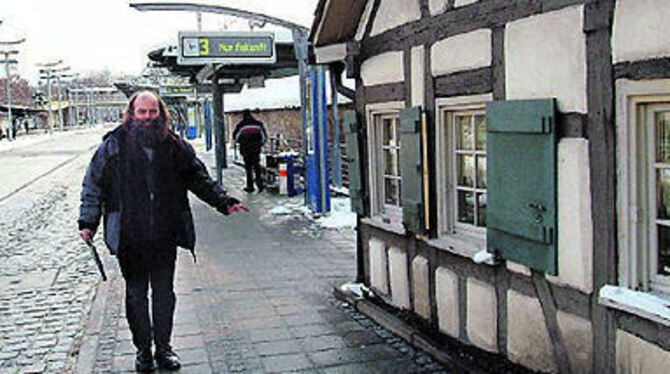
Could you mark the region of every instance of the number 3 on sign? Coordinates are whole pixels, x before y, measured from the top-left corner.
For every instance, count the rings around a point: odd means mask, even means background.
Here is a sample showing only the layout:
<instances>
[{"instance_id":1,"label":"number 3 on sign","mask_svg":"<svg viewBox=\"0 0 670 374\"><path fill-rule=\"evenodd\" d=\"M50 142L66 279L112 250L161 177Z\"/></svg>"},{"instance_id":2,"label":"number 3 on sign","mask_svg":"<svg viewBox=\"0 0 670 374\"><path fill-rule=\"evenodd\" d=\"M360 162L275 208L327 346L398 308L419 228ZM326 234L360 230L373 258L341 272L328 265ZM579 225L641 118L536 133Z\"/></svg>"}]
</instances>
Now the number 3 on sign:
<instances>
[{"instance_id":1,"label":"number 3 on sign","mask_svg":"<svg viewBox=\"0 0 670 374\"><path fill-rule=\"evenodd\" d=\"M208 56L210 51L209 44L209 39L205 38L199 38L198 41L200 49L200 56Z\"/></svg>"}]
</instances>

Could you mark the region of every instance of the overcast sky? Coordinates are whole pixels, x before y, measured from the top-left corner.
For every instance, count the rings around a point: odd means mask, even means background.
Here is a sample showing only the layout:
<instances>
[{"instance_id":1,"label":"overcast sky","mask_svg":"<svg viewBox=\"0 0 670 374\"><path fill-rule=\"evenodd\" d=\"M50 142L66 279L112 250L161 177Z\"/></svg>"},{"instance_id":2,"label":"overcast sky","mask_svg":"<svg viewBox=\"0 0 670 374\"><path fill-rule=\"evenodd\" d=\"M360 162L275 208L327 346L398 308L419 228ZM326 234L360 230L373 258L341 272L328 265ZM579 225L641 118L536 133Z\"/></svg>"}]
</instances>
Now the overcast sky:
<instances>
[{"instance_id":1,"label":"overcast sky","mask_svg":"<svg viewBox=\"0 0 670 374\"><path fill-rule=\"evenodd\" d=\"M129 7L128 3L150 2L134 0L1 0L0 11L0 41L26 38L26 42L16 48L20 51L18 57L18 72L34 84L38 78L36 63L55 61L61 59L74 71L83 73L107 69L115 73L139 74L148 61L146 55L150 50L176 43L178 30L197 30L196 14L180 12L141 12ZM238 8L269 15L310 27L317 0L210 0L191 2ZM203 14L202 25L204 31L221 31L226 25L230 31L247 30L247 22L221 15ZM272 30L268 26L263 30Z\"/></svg>"}]
</instances>

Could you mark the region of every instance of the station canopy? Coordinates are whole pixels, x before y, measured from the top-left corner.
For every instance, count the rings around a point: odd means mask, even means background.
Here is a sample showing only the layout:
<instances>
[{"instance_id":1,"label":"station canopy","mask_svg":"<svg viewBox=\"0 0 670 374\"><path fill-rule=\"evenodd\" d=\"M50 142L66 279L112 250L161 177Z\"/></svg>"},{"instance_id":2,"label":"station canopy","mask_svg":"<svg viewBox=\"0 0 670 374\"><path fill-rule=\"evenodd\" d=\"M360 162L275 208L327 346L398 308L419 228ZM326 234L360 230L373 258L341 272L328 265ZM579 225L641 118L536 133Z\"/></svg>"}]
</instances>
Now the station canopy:
<instances>
[{"instance_id":1,"label":"station canopy","mask_svg":"<svg viewBox=\"0 0 670 374\"><path fill-rule=\"evenodd\" d=\"M247 63L226 65L218 64L179 65L177 60L178 54L178 47L172 46L158 49L150 52L148 56L151 61L151 66L157 68L164 68L178 76L188 78L191 84L204 87L208 87L215 72L218 71L220 81L223 85L225 92L240 92L244 84L251 86L256 85L261 85L265 79L281 78L298 75L298 62L295 55L293 40L276 40L276 60L273 64Z\"/></svg>"}]
</instances>

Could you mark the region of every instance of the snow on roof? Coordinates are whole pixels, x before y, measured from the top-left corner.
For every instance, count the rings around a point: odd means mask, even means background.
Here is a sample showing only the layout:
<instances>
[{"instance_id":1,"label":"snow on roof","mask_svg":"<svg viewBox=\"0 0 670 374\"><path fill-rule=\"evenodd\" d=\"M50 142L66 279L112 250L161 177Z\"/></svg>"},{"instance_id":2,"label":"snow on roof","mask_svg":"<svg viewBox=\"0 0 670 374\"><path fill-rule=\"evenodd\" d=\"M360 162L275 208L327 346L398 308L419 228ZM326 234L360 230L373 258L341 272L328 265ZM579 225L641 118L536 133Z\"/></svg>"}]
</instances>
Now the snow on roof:
<instances>
[{"instance_id":1,"label":"snow on roof","mask_svg":"<svg viewBox=\"0 0 670 374\"><path fill-rule=\"evenodd\" d=\"M247 109L275 109L295 107L300 107L300 89L298 76L277 79L269 79L265 81L265 87L250 89L246 87L238 94L226 94L224 100L224 112L235 112ZM339 104L349 103L352 101L339 94L338 99ZM328 103L331 103L330 85L326 85L326 92ZM353 87L353 83L349 82L344 82L347 87Z\"/></svg>"}]
</instances>

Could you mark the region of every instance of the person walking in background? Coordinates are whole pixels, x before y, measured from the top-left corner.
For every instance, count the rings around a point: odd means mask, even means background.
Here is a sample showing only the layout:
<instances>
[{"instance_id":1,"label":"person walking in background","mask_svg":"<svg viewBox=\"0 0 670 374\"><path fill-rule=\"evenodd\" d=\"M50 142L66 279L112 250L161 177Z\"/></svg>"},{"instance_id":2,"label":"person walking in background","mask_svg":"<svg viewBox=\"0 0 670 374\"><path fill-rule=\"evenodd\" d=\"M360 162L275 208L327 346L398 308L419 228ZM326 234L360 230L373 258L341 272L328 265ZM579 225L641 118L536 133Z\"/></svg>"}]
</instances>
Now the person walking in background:
<instances>
[{"instance_id":1,"label":"person walking in background","mask_svg":"<svg viewBox=\"0 0 670 374\"><path fill-rule=\"evenodd\" d=\"M250 110L246 109L243 112L243 118L236 126L233 133L234 141L240 144L240 152L243 157L246 174L246 186L243 190L249 193L254 192L254 173L255 175L255 182L260 193L264 188L260 164L260 154L263 146L267 139L267 134L264 124L253 117Z\"/></svg>"},{"instance_id":2,"label":"person walking in background","mask_svg":"<svg viewBox=\"0 0 670 374\"><path fill-rule=\"evenodd\" d=\"M170 370L180 369L181 364L170 344L176 298L174 291L174 277L177 245L191 250L195 261L195 230L187 194L189 189L199 198L225 215L248 209L210 178L204 164L198 159L192 146L168 129L169 116L165 102L151 91L140 91L131 96L120 126L105 135L102 143L94 154L84 177L78 223L81 239L90 244L101 220L104 215L104 239L111 253L117 257L122 275L125 281L126 315L136 350L135 370L140 371L154 370L154 357L151 350L152 338L155 345L155 359L159 367ZM152 291L152 311L150 320L147 293L150 284Z\"/></svg>"}]
</instances>

